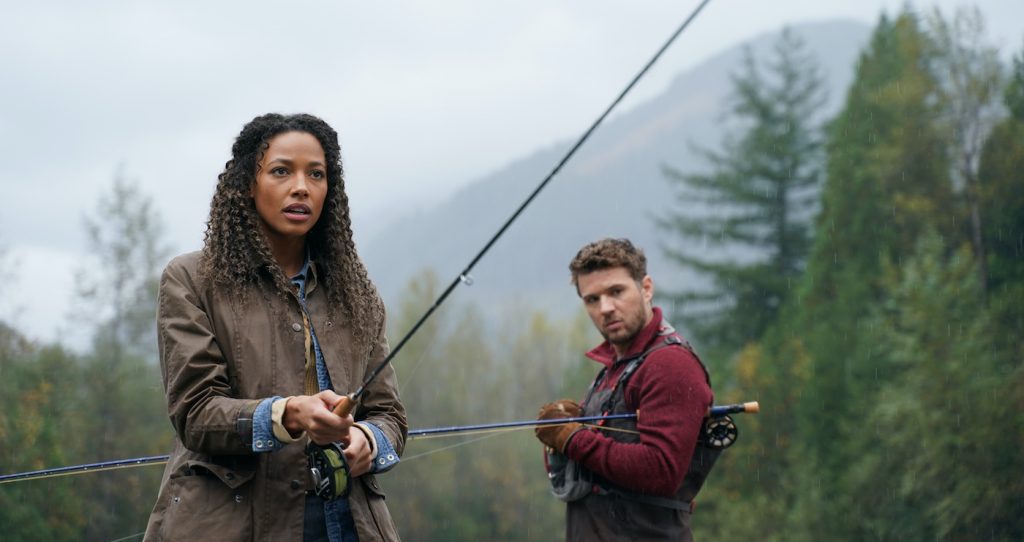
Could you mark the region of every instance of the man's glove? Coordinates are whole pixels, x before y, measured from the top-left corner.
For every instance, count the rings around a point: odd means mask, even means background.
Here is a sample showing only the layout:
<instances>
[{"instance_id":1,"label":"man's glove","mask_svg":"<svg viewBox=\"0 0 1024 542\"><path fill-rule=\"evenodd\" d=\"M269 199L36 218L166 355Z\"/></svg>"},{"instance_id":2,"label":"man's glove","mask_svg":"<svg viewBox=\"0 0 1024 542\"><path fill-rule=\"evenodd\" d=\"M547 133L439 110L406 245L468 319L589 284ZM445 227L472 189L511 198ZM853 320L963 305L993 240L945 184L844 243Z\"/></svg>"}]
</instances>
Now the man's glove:
<instances>
[{"instance_id":1,"label":"man's glove","mask_svg":"<svg viewBox=\"0 0 1024 542\"><path fill-rule=\"evenodd\" d=\"M536 437L544 444L558 452L563 454L569 440L575 432L580 430L583 426L577 422L572 422L560 425L542 425L535 428ZM538 415L538 420L545 420L561 418L578 417L582 415L582 409L574 400L562 399L542 406Z\"/></svg>"}]
</instances>

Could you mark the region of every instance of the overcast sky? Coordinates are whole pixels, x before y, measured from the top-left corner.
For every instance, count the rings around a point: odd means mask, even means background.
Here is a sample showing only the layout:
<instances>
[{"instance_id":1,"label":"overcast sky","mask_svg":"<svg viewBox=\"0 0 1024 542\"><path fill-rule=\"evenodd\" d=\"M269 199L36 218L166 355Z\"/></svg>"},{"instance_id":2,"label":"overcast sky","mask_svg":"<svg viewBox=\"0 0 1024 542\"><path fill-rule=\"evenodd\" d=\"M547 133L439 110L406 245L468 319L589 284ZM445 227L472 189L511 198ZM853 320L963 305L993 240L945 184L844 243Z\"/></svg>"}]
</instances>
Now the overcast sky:
<instances>
[{"instance_id":1,"label":"overcast sky","mask_svg":"<svg viewBox=\"0 0 1024 542\"><path fill-rule=\"evenodd\" d=\"M67 317L74 269L86 261L81 217L93 211L119 168L155 200L175 253L198 249L213 187L241 125L263 112L312 112L338 129L358 237L362 238L395 215L439 201L458 187L548 144L578 136L617 94L699 1L552 1L318 2L192 1L158 2L121 1L7 2L0 42L0 146L5 161L0 176L5 203L0 218L0 240L11 275L0 290L0 317L39 340L54 340L71 329ZM623 110L659 93L678 72L746 39L788 24L843 18L874 24L883 9L892 14L904 1L866 0L713 0L623 106ZM971 3L948 1L915 2L917 9L977 5L985 16L992 42L1007 56L1024 45L1024 0L983 0Z\"/></svg>"}]
</instances>

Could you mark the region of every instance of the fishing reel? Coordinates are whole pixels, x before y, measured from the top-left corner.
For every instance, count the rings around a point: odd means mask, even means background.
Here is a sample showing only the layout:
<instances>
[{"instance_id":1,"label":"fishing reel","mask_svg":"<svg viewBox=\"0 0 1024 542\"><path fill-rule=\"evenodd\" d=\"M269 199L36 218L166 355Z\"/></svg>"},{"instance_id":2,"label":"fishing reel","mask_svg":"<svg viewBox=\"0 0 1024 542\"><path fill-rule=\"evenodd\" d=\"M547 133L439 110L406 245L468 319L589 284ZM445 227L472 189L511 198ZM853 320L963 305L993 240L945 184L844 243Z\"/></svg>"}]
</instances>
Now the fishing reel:
<instances>
[{"instance_id":1,"label":"fishing reel","mask_svg":"<svg viewBox=\"0 0 1024 542\"><path fill-rule=\"evenodd\" d=\"M350 491L350 469L344 454L344 449L340 443L333 443L321 446L310 442L306 449L308 464L314 484L314 493L325 500L333 500L347 497Z\"/></svg>"},{"instance_id":2,"label":"fishing reel","mask_svg":"<svg viewBox=\"0 0 1024 542\"><path fill-rule=\"evenodd\" d=\"M738 429L734 421L730 416L726 415L721 417L709 418L703 426L700 438L700 443L709 448L717 450L723 450L734 444L738 437Z\"/></svg>"}]
</instances>

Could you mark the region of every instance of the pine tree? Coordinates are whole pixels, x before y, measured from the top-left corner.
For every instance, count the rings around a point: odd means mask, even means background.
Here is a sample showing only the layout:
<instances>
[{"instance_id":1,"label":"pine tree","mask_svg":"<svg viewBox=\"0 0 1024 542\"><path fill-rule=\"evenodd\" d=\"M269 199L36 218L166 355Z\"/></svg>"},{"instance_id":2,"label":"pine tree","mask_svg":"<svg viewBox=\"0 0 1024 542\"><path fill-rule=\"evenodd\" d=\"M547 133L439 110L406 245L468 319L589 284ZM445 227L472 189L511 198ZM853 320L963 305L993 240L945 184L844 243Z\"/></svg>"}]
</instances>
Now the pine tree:
<instances>
[{"instance_id":1,"label":"pine tree","mask_svg":"<svg viewBox=\"0 0 1024 542\"><path fill-rule=\"evenodd\" d=\"M873 324L878 330L879 346L888 360L888 369L873 404L864 413L859 439L866 452L847 469L845 486L853 495L876 495L862 501L863 514L855 538L878 540L1019 540L1023 536L1024 482L1018 474L1024 469L1022 455L1005 451L1019 448L1024 441L1024 414L1015 406L1023 397L1024 367L1019 364L1020 347L1003 340L997 314L985 304L970 243L952 253L942 237L926 233L901 269L889 265L885 272L886 301L874 308Z\"/></svg>"},{"instance_id":2,"label":"pine tree","mask_svg":"<svg viewBox=\"0 0 1024 542\"><path fill-rule=\"evenodd\" d=\"M929 42L914 16L905 12L892 21L883 15L860 59L843 109L829 129L827 174L815 240L798 298L798 317L789 324L788 332L799 338L809 357L809 379L794 412L800 446L793 448L794 462L801 464L795 513L803 536L810 540L839 539L859 529L857 512L866 496L854 493L844 485L844 472L863 455L879 452L857 437L865 430L862 417L877 396L877 386L887 373L885 353L878 348L878 332L870 318L873 308L886 298L881 277L886 266L900 267L924 232L935 231L955 244L956 227L946 142L937 120L936 79L929 69Z\"/></svg>"},{"instance_id":3,"label":"pine tree","mask_svg":"<svg viewBox=\"0 0 1024 542\"><path fill-rule=\"evenodd\" d=\"M978 176L982 186L980 193L980 208L986 219L983 232L985 246L989 249L987 261L989 271L988 282L995 299L1006 299L1011 290L1024 284L1024 48L1014 57L1011 73L1004 94L1004 103L1010 115L994 128L982 149Z\"/></svg>"},{"instance_id":4,"label":"pine tree","mask_svg":"<svg viewBox=\"0 0 1024 542\"><path fill-rule=\"evenodd\" d=\"M820 176L820 133L816 123L824 98L822 80L813 56L806 51L801 40L787 29L775 43L771 59L760 65L748 48L743 72L733 78L734 94L730 114L742 127L738 136L725 139L722 151L701 151L712 167L710 173L688 174L666 168L666 175L677 189L678 210L658 223L679 237L681 242L665 248L668 256L682 266L696 270L711 281L709 288L692 289L673 296L683 307L676 316L707 346L737 347L760 336L767 325L774 320L792 286L803 270L810 240L810 224ZM706 255L708 245L716 247L715 253L729 255L715 258Z\"/></svg>"}]
</instances>

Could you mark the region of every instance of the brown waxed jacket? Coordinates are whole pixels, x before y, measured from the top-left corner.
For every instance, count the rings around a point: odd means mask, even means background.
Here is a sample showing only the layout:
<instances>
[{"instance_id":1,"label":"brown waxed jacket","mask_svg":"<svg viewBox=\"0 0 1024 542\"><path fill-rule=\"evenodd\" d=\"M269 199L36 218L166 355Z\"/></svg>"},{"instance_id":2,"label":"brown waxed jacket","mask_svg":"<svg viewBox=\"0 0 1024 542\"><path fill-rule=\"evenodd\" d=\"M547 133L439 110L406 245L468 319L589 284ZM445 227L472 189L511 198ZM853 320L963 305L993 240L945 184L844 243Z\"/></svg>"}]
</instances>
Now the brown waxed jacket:
<instances>
[{"instance_id":1,"label":"brown waxed jacket","mask_svg":"<svg viewBox=\"0 0 1024 542\"><path fill-rule=\"evenodd\" d=\"M267 281L251 290L245 300L201 283L197 277L199 251L174 258L161 277L157 322L160 357L169 415L177 436L146 531L145 540L302 540L305 493L311 486L304 449L306 438L273 452L252 453L252 416L259 401L277 395L285 397L304 394L304 335L298 298L283 300ZM370 371L388 354L383 321L371 348L359 352L349 323L328 317L326 295L316 285L315 265L306 292L306 304L335 390L342 394L355 390ZM399 400L394 370L388 365L367 389L354 415L357 421L368 421L378 426L401 455L408 429L404 408ZM349 502L360 542L399 539L384 500L384 495L374 475L368 473L353 482Z\"/></svg>"}]
</instances>

